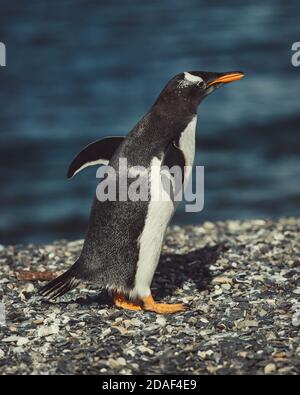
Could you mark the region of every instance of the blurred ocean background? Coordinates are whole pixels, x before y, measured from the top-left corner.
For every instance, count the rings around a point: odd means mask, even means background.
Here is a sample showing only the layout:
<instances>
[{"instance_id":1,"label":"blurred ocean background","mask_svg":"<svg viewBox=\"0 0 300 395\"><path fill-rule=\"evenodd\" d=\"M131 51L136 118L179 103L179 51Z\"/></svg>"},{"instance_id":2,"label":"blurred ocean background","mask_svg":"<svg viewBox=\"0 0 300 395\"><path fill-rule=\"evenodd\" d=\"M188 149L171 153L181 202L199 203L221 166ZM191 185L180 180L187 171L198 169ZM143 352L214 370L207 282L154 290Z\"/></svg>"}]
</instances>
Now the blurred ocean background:
<instances>
[{"instance_id":1,"label":"blurred ocean background","mask_svg":"<svg viewBox=\"0 0 300 395\"><path fill-rule=\"evenodd\" d=\"M63 0L41 1L20 1L0 0L0 39L7 47L7 67L0 67L0 243L48 242L59 238L72 239L84 237L91 203L97 183L95 176L96 168L86 170L70 181L65 177L68 166L74 155L90 142L103 136L126 134L147 111L169 78L179 72L190 70L226 71L243 70L247 75L244 80L225 86L202 103L199 109L196 164L205 166L205 209L199 213L185 213L182 205L172 222L178 224L200 223L207 220L255 218L271 218L300 215L300 110L300 69L291 65L292 43L300 40L299 29L300 1L255 0L242 2L236 1L165 0L153 1L131 0L113 1Z\"/></svg>"}]
</instances>

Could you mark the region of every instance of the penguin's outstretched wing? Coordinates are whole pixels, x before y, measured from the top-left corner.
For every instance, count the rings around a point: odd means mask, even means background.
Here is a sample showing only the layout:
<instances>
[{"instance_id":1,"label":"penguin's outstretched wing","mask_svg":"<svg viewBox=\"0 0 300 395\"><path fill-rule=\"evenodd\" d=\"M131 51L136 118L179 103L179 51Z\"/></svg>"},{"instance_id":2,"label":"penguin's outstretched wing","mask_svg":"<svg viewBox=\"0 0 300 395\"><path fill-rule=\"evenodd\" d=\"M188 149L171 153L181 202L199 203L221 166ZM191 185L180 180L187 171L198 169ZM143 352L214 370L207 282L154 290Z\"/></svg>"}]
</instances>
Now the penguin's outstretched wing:
<instances>
[{"instance_id":1,"label":"penguin's outstretched wing","mask_svg":"<svg viewBox=\"0 0 300 395\"><path fill-rule=\"evenodd\" d=\"M67 175L67 178L71 178L83 169L89 166L96 165L107 165L114 153L123 141L125 137L117 136L109 137L93 142L88 145L74 158L69 167Z\"/></svg>"}]
</instances>

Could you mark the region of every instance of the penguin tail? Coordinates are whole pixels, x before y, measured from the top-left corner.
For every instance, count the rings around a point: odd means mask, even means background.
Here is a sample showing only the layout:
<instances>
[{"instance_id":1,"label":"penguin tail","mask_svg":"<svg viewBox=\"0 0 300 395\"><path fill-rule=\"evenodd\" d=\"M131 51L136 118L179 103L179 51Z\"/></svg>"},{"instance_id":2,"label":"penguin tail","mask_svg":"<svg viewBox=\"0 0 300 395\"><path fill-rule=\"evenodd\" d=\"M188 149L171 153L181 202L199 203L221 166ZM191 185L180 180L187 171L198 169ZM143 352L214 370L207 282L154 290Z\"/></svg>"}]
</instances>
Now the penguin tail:
<instances>
[{"instance_id":1,"label":"penguin tail","mask_svg":"<svg viewBox=\"0 0 300 395\"><path fill-rule=\"evenodd\" d=\"M39 289L38 293L42 296L46 297L48 299L54 299L59 297L70 291L78 286L80 282L74 275L72 268L48 283L46 285Z\"/></svg>"}]
</instances>

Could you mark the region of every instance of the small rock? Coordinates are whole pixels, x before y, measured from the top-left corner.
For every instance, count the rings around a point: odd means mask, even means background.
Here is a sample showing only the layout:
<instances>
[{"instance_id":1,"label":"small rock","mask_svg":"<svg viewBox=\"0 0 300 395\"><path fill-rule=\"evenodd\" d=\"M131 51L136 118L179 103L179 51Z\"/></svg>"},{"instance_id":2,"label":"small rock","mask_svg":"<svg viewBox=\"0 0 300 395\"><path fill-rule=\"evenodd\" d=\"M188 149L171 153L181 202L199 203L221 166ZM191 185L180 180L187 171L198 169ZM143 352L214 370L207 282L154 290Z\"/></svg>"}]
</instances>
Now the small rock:
<instances>
[{"instance_id":1,"label":"small rock","mask_svg":"<svg viewBox=\"0 0 300 395\"><path fill-rule=\"evenodd\" d=\"M258 322L254 320L244 320L244 326L249 327L256 327L258 326Z\"/></svg>"},{"instance_id":2,"label":"small rock","mask_svg":"<svg viewBox=\"0 0 300 395\"><path fill-rule=\"evenodd\" d=\"M251 327L256 327L258 326L258 322L254 320L237 320L234 322L237 328L241 329Z\"/></svg>"},{"instance_id":3,"label":"small rock","mask_svg":"<svg viewBox=\"0 0 300 395\"><path fill-rule=\"evenodd\" d=\"M276 365L274 363L271 363L267 364L264 368L264 372L265 374L269 374L276 371Z\"/></svg>"},{"instance_id":4,"label":"small rock","mask_svg":"<svg viewBox=\"0 0 300 395\"><path fill-rule=\"evenodd\" d=\"M122 334L126 334L128 331L126 328L120 325L113 325L112 328L116 329Z\"/></svg>"},{"instance_id":5,"label":"small rock","mask_svg":"<svg viewBox=\"0 0 300 395\"><path fill-rule=\"evenodd\" d=\"M223 292L221 288L219 288L214 291L214 295L217 296L221 295Z\"/></svg>"},{"instance_id":6,"label":"small rock","mask_svg":"<svg viewBox=\"0 0 300 395\"><path fill-rule=\"evenodd\" d=\"M231 284L232 282L232 278L227 277L223 276L217 276L219 277L214 277L212 281L212 284Z\"/></svg>"},{"instance_id":7,"label":"small rock","mask_svg":"<svg viewBox=\"0 0 300 395\"><path fill-rule=\"evenodd\" d=\"M140 346L137 347L137 348L140 352L145 353L149 353L151 355L155 352L149 348L146 347L142 345Z\"/></svg>"},{"instance_id":8,"label":"small rock","mask_svg":"<svg viewBox=\"0 0 300 395\"><path fill-rule=\"evenodd\" d=\"M34 285L31 283L27 283L29 284L26 284L23 291L27 293L32 293L35 289Z\"/></svg>"},{"instance_id":9,"label":"small rock","mask_svg":"<svg viewBox=\"0 0 300 395\"><path fill-rule=\"evenodd\" d=\"M221 285L222 289L226 290L230 290L231 289L231 285L229 284L223 284Z\"/></svg>"},{"instance_id":10,"label":"small rock","mask_svg":"<svg viewBox=\"0 0 300 395\"><path fill-rule=\"evenodd\" d=\"M240 225L238 221L229 221L228 223L228 227L229 231L234 233L235 232L239 230L240 229Z\"/></svg>"},{"instance_id":11,"label":"small rock","mask_svg":"<svg viewBox=\"0 0 300 395\"><path fill-rule=\"evenodd\" d=\"M265 317L263 316L267 315L267 311L263 309L262 309L258 311L258 313L260 317Z\"/></svg>"},{"instance_id":12,"label":"small rock","mask_svg":"<svg viewBox=\"0 0 300 395\"><path fill-rule=\"evenodd\" d=\"M15 335L11 335L13 336L10 336L6 338L2 339L2 342L14 342L18 341L19 337L20 336Z\"/></svg>"},{"instance_id":13,"label":"small rock","mask_svg":"<svg viewBox=\"0 0 300 395\"><path fill-rule=\"evenodd\" d=\"M17 341L17 346L22 346L27 344L28 342L29 344L29 339L25 337L19 337Z\"/></svg>"},{"instance_id":14,"label":"small rock","mask_svg":"<svg viewBox=\"0 0 300 395\"><path fill-rule=\"evenodd\" d=\"M142 326L144 325L141 320L137 319L138 318L133 318L131 321L132 325L137 326L137 327Z\"/></svg>"},{"instance_id":15,"label":"small rock","mask_svg":"<svg viewBox=\"0 0 300 395\"><path fill-rule=\"evenodd\" d=\"M202 317L201 316L200 321L204 323L209 323L209 322L206 318Z\"/></svg>"},{"instance_id":16,"label":"small rock","mask_svg":"<svg viewBox=\"0 0 300 395\"><path fill-rule=\"evenodd\" d=\"M33 320L33 322L35 325L39 325L44 323L44 319L35 319L37 320Z\"/></svg>"},{"instance_id":17,"label":"small rock","mask_svg":"<svg viewBox=\"0 0 300 395\"><path fill-rule=\"evenodd\" d=\"M113 369L117 369L122 367L126 365L126 360L124 358L120 357L116 359L110 358L108 360L108 365Z\"/></svg>"},{"instance_id":18,"label":"small rock","mask_svg":"<svg viewBox=\"0 0 300 395\"><path fill-rule=\"evenodd\" d=\"M164 326L165 326L167 321L166 320L164 317L158 316L160 317L157 317L156 321L159 325Z\"/></svg>"},{"instance_id":19,"label":"small rock","mask_svg":"<svg viewBox=\"0 0 300 395\"><path fill-rule=\"evenodd\" d=\"M287 359L287 355L283 352L277 352L273 355L273 359L277 361L285 361Z\"/></svg>"},{"instance_id":20,"label":"small rock","mask_svg":"<svg viewBox=\"0 0 300 395\"><path fill-rule=\"evenodd\" d=\"M209 230L213 230L215 228L215 224L211 222L207 221L203 224L204 229Z\"/></svg>"},{"instance_id":21,"label":"small rock","mask_svg":"<svg viewBox=\"0 0 300 395\"><path fill-rule=\"evenodd\" d=\"M216 373L218 369L217 367L211 365L207 365L209 366L206 366L207 371L212 374Z\"/></svg>"},{"instance_id":22,"label":"small rock","mask_svg":"<svg viewBox=\"0 0 300 395\"><path fill-rule=\"evenodd\" d=\"M40 337L46 337L55 334L59 333L59 326L55 324L54 324L50 326L42 326L38 328L37 332L37 336Z\"/></svg>"},{"instance_id":23,"label":"small rock","mask_svg":"<svg viewBox=\"0 0 300 395\"><path fill-rule=\"evenodd\" d=\"M271 340L275 340L277 338L274 332L271 331L266 334L266 338L268 341Z\"/></svg>"},{"instance_id":24,"label":"small rock","mask_svg":"<svg viewBox=\"0 0 300 395\"><path fill-rule=\"evenodd\" d=\"M111 334L111 330L112 329L108 328L102 331L103 338L104 337L106 337Z\"/></svg>"},{"instance_id":25,"label":"small rock","mask_svg":"<svg viewBox=\"0 0 300 395\"><path fill-rule=\"evenodd\" d=\"M274 306L276 306L276 300L272 299L266 299L266 301L269 305Z\"/></svg>"},{"instance_id":26,"label":"small rock","mask_svg":"<svg viewBox=\"0 0 300 395\"><path fill-rule=\"evenodd\" d=\"M117 363L121 366L126 366L126 361L123 357L119 357L118 359L117 357Z\"/></svg>"}]
</instances>

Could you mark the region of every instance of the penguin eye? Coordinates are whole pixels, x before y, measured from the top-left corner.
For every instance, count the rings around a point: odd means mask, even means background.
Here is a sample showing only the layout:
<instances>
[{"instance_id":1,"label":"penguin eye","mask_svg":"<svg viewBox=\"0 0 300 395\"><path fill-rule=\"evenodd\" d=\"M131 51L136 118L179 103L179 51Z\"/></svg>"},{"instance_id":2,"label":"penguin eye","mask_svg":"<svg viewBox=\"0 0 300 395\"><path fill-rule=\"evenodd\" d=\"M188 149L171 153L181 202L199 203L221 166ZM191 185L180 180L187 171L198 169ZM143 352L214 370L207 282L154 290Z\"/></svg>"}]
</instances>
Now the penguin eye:
<instances>
[{"instance_id":1,"label":"penguin eye","mask_svg":"<svg viewBox=\"0 0 300 395\"><path fill-rule=\"evenodd\" d=\"M202 81L199 81L191 82L184 79L178 82L178 88L184 88L188 87L195 86L202 88L204 88L206 84L205 83L202 79Z\"/></svg>"}]
</instances>

